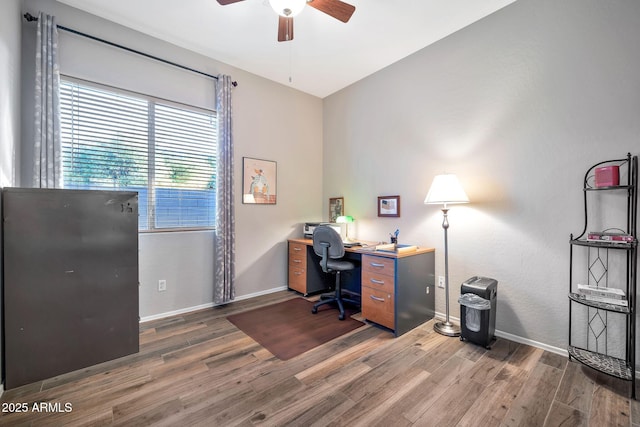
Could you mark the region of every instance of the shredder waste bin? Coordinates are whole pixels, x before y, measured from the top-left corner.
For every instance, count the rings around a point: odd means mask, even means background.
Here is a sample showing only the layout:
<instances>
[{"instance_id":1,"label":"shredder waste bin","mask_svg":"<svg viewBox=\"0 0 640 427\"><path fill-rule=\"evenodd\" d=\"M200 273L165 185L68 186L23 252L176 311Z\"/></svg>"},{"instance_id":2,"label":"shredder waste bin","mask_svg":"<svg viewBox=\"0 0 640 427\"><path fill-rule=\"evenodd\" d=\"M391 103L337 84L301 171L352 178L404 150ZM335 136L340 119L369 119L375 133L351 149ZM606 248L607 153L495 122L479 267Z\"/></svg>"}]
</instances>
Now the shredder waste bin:
<instances>
[{"instance_id":1,"label":"shredder waste bin","mask_svg":"<svg viewBox=\"0 0 640 427\"><path fill-rule=\"evenodd\" d=\"M495 329L497 291L497 281L491 278L478 276L474 276L465 281L461 286L461 295L458 301L460 305L461 333L460 339L468 341L485 347L490 350L494 337Z\"/></svg>"}]
</instances>

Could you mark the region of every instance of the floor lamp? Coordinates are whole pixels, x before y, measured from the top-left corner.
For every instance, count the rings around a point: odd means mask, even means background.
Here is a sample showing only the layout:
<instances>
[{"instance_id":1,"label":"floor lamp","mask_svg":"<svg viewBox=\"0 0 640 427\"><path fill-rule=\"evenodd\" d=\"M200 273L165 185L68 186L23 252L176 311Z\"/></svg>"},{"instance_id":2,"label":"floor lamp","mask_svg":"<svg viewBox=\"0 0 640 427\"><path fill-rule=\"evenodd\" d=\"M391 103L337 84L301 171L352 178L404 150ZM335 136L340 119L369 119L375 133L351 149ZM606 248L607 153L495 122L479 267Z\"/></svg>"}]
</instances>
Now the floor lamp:
<instances>
[{"instance_id":1,"label":"floor lamp","mask_svg":"<svg viewBox=\"0 0 640 427\"><path fill-rule=\"evenodd\" d=\"M426 204L443 204L443 220L442 227L444 231L444 251L445 273L445 285L446 317L445 322L438 322L434 324L434 330L442 335L451 336L460 336L460 328L451 322L449 316L449 285L448 262L448 242L447 233L449 226L447 215L448 211L447 204L462 203L470 202L455 174L443 174L435 177L424 202Z\"/></svg>"}]
</instances>

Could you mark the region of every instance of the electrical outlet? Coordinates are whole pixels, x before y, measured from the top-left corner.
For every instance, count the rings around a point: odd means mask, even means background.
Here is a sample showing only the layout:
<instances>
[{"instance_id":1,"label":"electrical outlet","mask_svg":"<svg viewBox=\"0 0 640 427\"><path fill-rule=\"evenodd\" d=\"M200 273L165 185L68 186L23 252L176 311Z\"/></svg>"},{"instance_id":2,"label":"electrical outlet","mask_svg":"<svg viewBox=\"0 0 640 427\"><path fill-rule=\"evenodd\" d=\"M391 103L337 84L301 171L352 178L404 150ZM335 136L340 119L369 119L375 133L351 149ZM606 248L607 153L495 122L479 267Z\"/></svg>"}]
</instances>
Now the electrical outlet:
<instances>
[{"instance_id":1,"label":"electrical outlet","mask_svg":"<svg viewBox=\"0 0 640 427\"><path fill-rule=\"evenodd\" d=\"M443 276L439 276L438 279L438 287L440 288L444 288L445 286L445 277Z\"/></svg>"},{"instance_id":2,"label":"electrical outlet","mask_svg":"<svg viewBox=\"0 0 640 427\"><path fill-rule=\"evenodd\" d=\"M167 287L167 285L166 280L162 279L158 281L158 291L161 292L166 291Z\"/></svg>"},{"instance_id":3,"label":"electrical outlet","mask_svg":"<svg viewBox=\"0 0 640 427\"><path fill-rule=\"evenodd\" d=\"M427 295L430 294L430 288L427 284L426 289L426 293Z\"/></svg>"}]
</instances>

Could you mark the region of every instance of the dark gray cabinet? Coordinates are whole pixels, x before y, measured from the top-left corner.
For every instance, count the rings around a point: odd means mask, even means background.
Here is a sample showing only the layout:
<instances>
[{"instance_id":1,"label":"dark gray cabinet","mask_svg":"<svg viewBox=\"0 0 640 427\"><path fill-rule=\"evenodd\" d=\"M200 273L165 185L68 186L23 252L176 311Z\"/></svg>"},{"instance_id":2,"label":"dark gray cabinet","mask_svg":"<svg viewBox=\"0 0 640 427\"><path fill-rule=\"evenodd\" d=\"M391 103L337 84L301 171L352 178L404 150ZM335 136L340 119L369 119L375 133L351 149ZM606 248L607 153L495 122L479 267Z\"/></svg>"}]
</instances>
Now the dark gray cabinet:
<instances>
[{"instance_id":1,"label":"dark gray cabinet","mask_svg":"<svg viewBox=\"0 0 640 427\"><path fill-rule=\"evenodd\" d=\"M138 352L139 347L138 242L138 205L136 192L5 188L2 192L4 281L3 288L5 388L9 389Z\"/></svg>"}]
</instances>

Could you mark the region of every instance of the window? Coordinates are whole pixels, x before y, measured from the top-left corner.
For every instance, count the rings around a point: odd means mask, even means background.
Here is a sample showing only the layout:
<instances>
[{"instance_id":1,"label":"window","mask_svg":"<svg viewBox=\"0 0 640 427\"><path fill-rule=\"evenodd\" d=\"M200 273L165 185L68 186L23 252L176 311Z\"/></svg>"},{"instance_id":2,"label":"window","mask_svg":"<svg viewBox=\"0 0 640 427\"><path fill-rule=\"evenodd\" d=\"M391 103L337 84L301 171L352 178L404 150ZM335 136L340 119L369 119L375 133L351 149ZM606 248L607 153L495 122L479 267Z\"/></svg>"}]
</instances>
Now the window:
<instances>
[{"instance_id":1,"label":"window","mask_svg":"<svg viewBox=\"0 0 640 427\"><path fill-rule=\"evenodd\" d=\"M131 190L139 192L139 230L211 228L215 223L215 180L217 125L215 113L194 107L180 106L164 101L64 78L61 82L61 130L64 188L116 190Z\"/></svg>"}]
</instances>

